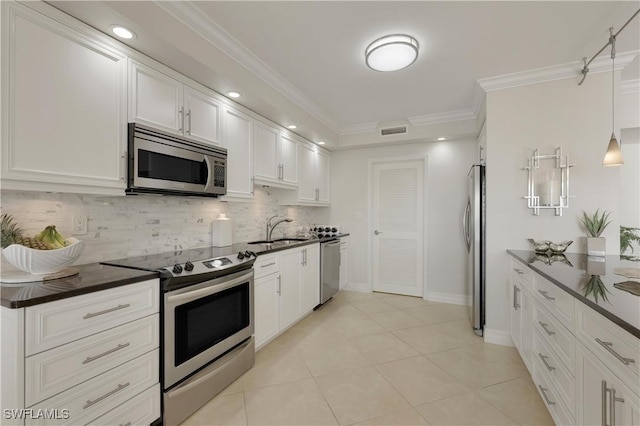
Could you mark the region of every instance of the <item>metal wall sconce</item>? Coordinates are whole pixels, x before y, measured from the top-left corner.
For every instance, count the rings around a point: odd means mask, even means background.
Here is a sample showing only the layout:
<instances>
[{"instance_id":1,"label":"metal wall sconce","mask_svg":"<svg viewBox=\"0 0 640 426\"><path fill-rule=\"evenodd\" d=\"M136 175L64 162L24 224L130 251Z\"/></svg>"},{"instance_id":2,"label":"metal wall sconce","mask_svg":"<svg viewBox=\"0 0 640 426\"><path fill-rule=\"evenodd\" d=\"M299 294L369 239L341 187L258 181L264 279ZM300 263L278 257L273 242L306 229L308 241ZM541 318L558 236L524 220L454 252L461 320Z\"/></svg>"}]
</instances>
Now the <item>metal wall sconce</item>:
<instances>
[{"instance_id":1,"label":"metal wall sconce","mask_svg":"<svg viewBox=\"0 0 640 426\"><path fill-rule=\"evenodd\" d=\"M555 216L562 216L562 209L569 207L569 198L574 198L569 193L569 168L575 166L568 163L568 156L562 156L562 148L557 147L554 154L540 155L538 149L534 150L532 156L527 159L527 166L523 169L528 171L528 195L522 198L527 199L527 204L528 208L533 209L533 215L540 215L540 209L555 209ZM541 161L544 162L541 167Z\"/></svg>"}]
</instances>

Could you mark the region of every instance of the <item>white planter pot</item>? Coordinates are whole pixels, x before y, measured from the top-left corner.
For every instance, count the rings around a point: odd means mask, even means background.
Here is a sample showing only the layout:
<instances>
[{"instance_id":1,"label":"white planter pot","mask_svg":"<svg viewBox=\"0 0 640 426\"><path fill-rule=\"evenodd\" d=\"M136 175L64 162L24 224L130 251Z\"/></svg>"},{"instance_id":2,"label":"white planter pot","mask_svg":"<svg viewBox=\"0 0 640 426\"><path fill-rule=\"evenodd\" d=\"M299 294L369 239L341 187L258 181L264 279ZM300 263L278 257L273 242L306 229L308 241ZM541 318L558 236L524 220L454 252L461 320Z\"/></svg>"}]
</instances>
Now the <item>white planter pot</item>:
<instances>
[{"instance_id":1,"label":"white planter pot","mask_svg":"<svg viewBox=\"0 0 640 426\"><path fill-rule=\"evenodd\" d=\"M587 237L587 256L597 256L604 257L606 253L606 239L603 237Z\"/></svg>"}]
</instances>

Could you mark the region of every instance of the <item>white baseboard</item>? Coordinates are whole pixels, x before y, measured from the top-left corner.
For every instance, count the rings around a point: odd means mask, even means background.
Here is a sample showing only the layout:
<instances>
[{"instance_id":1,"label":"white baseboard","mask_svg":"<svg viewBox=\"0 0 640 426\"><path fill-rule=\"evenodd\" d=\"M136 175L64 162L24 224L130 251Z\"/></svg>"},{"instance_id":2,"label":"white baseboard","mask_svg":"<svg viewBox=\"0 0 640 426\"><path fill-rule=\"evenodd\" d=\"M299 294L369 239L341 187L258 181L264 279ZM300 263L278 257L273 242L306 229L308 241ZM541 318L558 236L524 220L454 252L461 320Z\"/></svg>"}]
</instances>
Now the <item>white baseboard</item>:
<instances>
[{"instance_id":1,"label":"white baseboard","mask_svg":"<svg viewBox=\"0 0 640 426\"><path fill-rule=\"evenodd\" d=\"M373 291L372 290L368 284L364 283L358 283L350 282L344 289L344 290L357 292L367 293L371 293Z\"/></svg>"},{"instance_id":2,"label":"white baseboard","mask_svg":"<svg viewBox=\"0 0 640 426\"><path fill-rule=\"evenodd\" d=\"M485 343L491 343L500 345L505 346L514 346L512 339L509 332L507 331L491 329L484 327L484 339Z\"/></svg>"},{"instance_id":3,"label":"white baseboard","mask_svg":"<svg viewBox=\"0 0 640 426\"><path fill-rule=\"evenodd\" d=\"M453 294L449 293L435 292L428 292L426 300L433 302L454 304L459 305L464 305L469 306L471 303L470 298L466 295Z\"/></svg>"}]
</instances>

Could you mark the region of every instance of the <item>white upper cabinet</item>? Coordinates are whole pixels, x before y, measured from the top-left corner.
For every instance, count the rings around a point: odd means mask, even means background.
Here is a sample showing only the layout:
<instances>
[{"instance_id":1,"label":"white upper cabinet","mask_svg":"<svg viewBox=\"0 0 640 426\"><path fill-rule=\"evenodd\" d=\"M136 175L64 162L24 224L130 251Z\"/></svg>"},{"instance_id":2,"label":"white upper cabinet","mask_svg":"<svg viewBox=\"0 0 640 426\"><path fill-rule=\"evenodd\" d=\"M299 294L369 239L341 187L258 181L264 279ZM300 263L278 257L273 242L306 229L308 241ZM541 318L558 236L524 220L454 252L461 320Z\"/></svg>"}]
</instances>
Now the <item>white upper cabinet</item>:
<instances>
[{"instance_id":1,"label":"white upper cabinet","mask_svg":"<svg viewBox=\"0 0 640 426\"><path fill-rule=\"evenodd\" d=\"M3 76L2 115L2 186L6 189L124 195L125 182L126 108L126 56L113 47L105 37L88 38L86 26L57 11L52 12L56 19L50 18L23 5L12 2L2 2L2 72Z\"/></svg>"},{"instance_id":2,"label":"white upper cabinet","mask_svg":"<svg viewBox=\"0 0 640 426\"><path fill-rule=\"evenodd\" d=\"M256 121L254 125L255 144L254 172L256 183L267 184L271 186L285 188L295 188L298 182L297 161L297 141L284 132L260 122Z\"/></svg>"},{"instance_id":3,"label":"white upper cabinet","mask_svg":"<svg viewBox=\"0 0 640 426\"><path fill-rule=\"evenodd\" d=\"M186 85L150 67L132 60L130 68L129 111L129 121L138 123L181 136L185 136L204 143L214 145L220 145L220 124L221 103L213 97Z\"/></svg>"},{"instance_id":4,"label":"white upper cabinet","mask_svg":"<svg viewBox=\"0 0 640 426\"><path fill-rule=\"evenodd\" d=\"M223 146L228 150L227 163L227 197L250 199L253 195L253 140L252 136L253 124L253 119L248 115L229 107L224 106L223 109Z\"/></svg>"},{"instance_id":5,"label":"white upper cabinet","mask_svg":"<svg viewBox=\"0 0 640 426\"><path fill-rule=\"evenodd\" d=\"M306 144L299 143L297 149L298 189L294 195L290 194L283 194L280 198L281 204L288 205L296 204L300 205L323 206L328 206L330 202L329 186L330 178L330 156L326 153Z\"/></svg>"}]
</instances>

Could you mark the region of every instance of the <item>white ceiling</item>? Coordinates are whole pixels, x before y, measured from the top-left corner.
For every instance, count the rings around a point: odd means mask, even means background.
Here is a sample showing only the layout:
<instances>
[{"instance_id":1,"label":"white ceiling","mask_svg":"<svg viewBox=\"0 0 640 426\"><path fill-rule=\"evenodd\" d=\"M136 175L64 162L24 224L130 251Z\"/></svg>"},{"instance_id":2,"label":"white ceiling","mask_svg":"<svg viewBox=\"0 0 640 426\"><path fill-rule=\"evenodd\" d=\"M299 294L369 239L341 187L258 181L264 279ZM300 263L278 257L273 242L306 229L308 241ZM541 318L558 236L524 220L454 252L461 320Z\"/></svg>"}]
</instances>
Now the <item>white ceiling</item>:
<instances>
[{"instance_id":1,"label":"white ceiling","mask_svg":"<svg viewBox=\"0 0 640 426\"><path fill-rule=\"evenodd\" d=\"M256 81L279 93L336 133L370 122L386 123L413 117L461 111L476 111L477 93L476 81L480 79L574 62L593 55L608 39L608 27L618 29L640 6L639 1L540 1L536 2L390 1L316 1L206 1L189 3L192 22L184 17L180 24L168 11L184 8L185 3L119 2L51 2L55 6L104 31L116 19L125 20L139 35L130 45L222 93L237 85L254 93L240 99L241 103L282 124L297 119L304 123L304 118L294 112L287 114L285 103L266 89L259 91ZM410 68L390 73L380 73L368 69L364 63L364 50L368 43L384 34L408 33L420 42L420 57ZM640 20L638 16L618 38L617 52L640 50ZM172 41L178 36L202 37L203 24L217 34L218 42L192 43L188 49ZM240 63L236 71L224 61L218 60L219 67L206 61L205 56L220 58L219 50L229 53ZM623 73L623 79L640 79L640 68L637 57ZM249 83L246 70L252 70L257 80ZM602 55L609 56L609 48Z\"/></svg>"}]
</instances>

